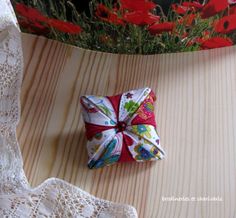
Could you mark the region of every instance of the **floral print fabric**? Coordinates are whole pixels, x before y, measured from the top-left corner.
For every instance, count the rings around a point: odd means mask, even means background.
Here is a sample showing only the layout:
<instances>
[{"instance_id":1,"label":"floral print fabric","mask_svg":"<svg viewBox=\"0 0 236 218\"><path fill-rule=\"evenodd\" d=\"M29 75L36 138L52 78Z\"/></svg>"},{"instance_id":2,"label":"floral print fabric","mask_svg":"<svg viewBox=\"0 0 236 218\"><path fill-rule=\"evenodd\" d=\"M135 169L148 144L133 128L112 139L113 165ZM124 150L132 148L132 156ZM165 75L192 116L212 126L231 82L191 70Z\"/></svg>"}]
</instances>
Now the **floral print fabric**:
<instances>
[{"instance_id":1,"label":"floral print fabric","mask_svg":"<svg viewBox=\"0 0 236 218\"><path fill-rule=\"evenodd\" d=\"M156 130L156 125L154 113L154 102L156 98L153 92L149 87L141 89L129 91L119 95L106 97L89 95L81 97L82 112L85 124L87 140L87 148L89 157L88 166L90 168L98 168L118 162L138 161L138 162L162 159L166 155L160 145L159 137Z\"/></svg>"},{"instance_id":2,"label":"floral print fabric","mask_svg":"<svg viewBox=\"0 0 236 218\"><path fill-rule=\"evenodd\" d=\"M55 1L41 0L34 1L24 0L12 0L19 22L22 31L39 35L41 35L86 49L115 53L126 54L152 54L196 51L231 46L236 44L236 0L77 0L66 1L62 0Z\"/></svg>"}]
</instances>

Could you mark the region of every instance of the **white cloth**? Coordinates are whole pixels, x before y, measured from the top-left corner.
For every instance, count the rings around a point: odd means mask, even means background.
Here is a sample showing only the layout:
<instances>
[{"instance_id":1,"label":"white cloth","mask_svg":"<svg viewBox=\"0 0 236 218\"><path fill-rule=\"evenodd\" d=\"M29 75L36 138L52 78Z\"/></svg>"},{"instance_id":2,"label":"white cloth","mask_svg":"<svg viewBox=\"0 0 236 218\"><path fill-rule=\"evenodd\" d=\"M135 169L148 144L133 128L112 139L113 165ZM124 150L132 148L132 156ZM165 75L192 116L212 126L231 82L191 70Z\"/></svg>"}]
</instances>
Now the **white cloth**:
<instances>
[{"instance_id":1,"label":"white cloth","mask_svg":"<svg viewBox=\"0 0 236 218\"><path fill-rule=\"evenodd\" d=\"M8 0L0 0L0 217L79 217L98 217L105 218L115 217L119 218L126 217L137 217L136 209L128 205L118 204L97 198L66 182L55 178L51 178L45 181L36 188L31 188L28 182L23 169L23 162L16 136L16 126L18 123L20 115L20 91L23 69L23 59L21 43L20 32L17 26L17 22L12 8Z\"/></svg>"}]
</instances>

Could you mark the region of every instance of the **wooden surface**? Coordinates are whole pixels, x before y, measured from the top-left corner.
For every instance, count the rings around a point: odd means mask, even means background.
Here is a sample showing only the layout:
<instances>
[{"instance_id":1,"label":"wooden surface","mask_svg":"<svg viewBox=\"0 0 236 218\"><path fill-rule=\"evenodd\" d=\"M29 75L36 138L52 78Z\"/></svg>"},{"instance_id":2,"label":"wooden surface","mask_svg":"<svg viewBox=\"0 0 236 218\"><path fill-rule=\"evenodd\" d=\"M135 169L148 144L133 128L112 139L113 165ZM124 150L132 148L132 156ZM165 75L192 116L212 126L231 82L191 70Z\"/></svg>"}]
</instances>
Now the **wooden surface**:
<instances>
[{"instance_id":1,"label":"wooden surface","mask_svg":"<svg viewBox=\"0 0 236 218\"><path fill-rule=\"evenodd\" d=\"M118 202L127 203L136 206L140 218L170 218L174 217L187 218L191 217L224 218L236 217L236 69L236 47L201 52L145 56L116 55L87 51L28 35L23 35L23 39L25 70L21 98L22 112L21 121L18 127L18 136L24 159L24 167L29 180L34 187L50 176L62 178L99 197ZM109 95L144 86L150 86L157 94L156 115L161 143L167 154L167 158L161 161L140 164L136 163L116 165L97 170L89 170L86 165L87 161L86 143L79 101L79 97L84 94ZM163 197L172 197L172 201L165 201ZM201 200L197 197L210 197L206 200ZM213 197L218 197L218 201L212 201ZM191 201L187 200L192 197L196 197Z\"/></svg>"}]
</instances>

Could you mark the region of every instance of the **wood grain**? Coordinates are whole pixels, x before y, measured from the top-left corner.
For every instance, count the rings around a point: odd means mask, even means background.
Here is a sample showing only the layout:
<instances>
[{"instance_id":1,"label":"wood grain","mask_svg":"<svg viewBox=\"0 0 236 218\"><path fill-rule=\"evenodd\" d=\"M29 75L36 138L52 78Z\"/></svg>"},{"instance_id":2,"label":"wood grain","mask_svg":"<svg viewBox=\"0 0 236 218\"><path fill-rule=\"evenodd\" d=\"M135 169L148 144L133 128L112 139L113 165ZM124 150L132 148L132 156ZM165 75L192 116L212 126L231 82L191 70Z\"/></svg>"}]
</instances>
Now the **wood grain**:
<instances>
[{"instance_id":1,"label":"wood grain","mask_svg":"<svg viewBox=\"0 0 236 218\"><path fill-rule=\"evenodd\" d=\"M143 56L115 55L83 50L41 38L24 34L23 39L25 69L21 97L22 112L21 119L17 132L23 155L25 171L32 186L36 186L47 178L52 176L64 179L101 198L133 205L137 208L140 217L148 218L197 217L219 218L226 217L236 217L236 82L236 47L190 53ZM97 170L89 170L86 165L87 161L86 142L81 114L79 98L83 94L109 95L149 85L157 94L156 116L161 143L167 154L167 158L163 161L144 163L119 164ZM163 197L195 197L196 201L164 201ZM218 197L223 201L197 201L198 197Z\"/></svg>"}]
</instances>

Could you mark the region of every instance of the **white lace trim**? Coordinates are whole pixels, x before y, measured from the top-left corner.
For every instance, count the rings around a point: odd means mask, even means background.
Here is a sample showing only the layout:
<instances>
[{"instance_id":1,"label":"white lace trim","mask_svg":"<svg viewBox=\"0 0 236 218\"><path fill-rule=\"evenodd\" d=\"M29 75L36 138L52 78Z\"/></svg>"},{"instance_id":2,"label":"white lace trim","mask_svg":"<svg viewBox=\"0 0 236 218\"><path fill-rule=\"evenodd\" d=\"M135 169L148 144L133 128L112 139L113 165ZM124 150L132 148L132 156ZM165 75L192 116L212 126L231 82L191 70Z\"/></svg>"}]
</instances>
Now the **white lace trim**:
<instances>
[{"instance_id":1,"label":"white lace trim","mask_svg":"<svg viewBox=\"0 0 236 218\"><path fill-rule=\"evenodd\" d=\"M20 91L23 69L23 58L20 34L15 16L12 8L8 0L0 0L0 217L99 217L106 218L115 217L119 218L126 217L137 217L136 209L128 205L118 204L97 198L70 184L60 179L52 178L45 181L39 186L35 188L31 188L28 182L23 169L23 163L16 135L16 125L18 124L20 115Z\"/></svg>"}]
</instances>

